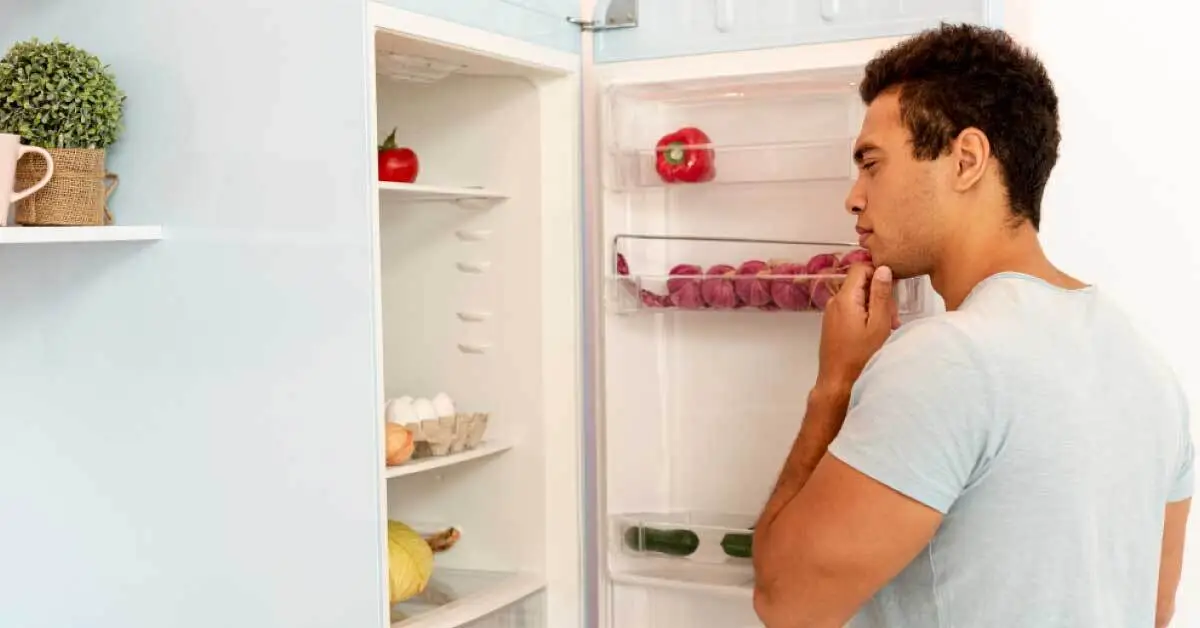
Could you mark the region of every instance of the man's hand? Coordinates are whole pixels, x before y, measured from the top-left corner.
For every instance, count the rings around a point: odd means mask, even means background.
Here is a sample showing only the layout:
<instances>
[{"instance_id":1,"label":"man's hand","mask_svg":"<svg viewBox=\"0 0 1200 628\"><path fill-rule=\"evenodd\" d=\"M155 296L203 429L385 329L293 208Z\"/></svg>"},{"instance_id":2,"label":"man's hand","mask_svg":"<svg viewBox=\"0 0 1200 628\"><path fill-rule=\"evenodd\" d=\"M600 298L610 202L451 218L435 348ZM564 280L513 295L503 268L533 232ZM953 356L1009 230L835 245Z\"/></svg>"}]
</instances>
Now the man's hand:
<instances>
[{"instance_id":1,"label":"man's hand","mask_svg":"<svg viewBox=\"0 0 1200 628\"><path fill-rule=\"evenodd\" d=\"M893 330L899 326L898 309L892 294L893 279L891 269L883 265L876 270L867 265L856 264L849 269L847 278L838 293L830 300L824 313L819 355L819 367L816 390L846 391L851 387L869 360L885 342Z\"/></svg>"}]
</instances>

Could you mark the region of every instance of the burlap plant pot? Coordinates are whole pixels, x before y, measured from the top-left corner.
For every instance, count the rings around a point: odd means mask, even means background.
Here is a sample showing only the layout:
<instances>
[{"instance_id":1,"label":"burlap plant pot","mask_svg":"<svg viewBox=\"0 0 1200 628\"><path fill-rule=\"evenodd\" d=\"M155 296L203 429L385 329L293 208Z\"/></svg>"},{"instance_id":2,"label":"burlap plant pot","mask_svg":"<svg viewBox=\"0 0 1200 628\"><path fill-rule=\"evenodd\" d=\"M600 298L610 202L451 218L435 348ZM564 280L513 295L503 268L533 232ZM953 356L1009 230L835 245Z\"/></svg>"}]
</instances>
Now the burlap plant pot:
<instances>
[{"instance_id":1,"label":"burlap plant pot","mask_svg":"<svg viewBox=\"0 0 1200 628\"><path fill-rule=\"evenodd\" d=\"M47 149L54 161L54 173L48 184L36 193L17 202L16 223L29 226L61 226L106 225L113 221L107 207L107 198L117 186L118 177L106 171L105 164L106 152L101 149ZM17 189L22 189L39 181L46 171L46 163L40 155L29 155L18 163L15 175Z\"/></svg>"}]
</instances>

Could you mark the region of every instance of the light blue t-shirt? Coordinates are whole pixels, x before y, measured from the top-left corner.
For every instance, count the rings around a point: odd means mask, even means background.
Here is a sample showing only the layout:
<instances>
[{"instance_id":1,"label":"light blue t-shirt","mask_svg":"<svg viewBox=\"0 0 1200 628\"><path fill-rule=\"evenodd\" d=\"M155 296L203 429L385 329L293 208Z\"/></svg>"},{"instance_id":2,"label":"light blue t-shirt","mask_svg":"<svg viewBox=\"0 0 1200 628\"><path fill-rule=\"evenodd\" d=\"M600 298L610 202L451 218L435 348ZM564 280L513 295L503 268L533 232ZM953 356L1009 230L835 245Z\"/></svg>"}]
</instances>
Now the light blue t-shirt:
<instances>
[{"instance_id":1,"label":"light blue t-shirt","mask_svg":"<svg viewBox=\"0 0 1200 628\"><path fill-rule=\"evenodd\" d=\"M1165 505L1192 496L1193 456L1186 401L1174 374L1140 337L1126 316L1096 288L1065 290L1024 274L1000 273L979 284L959 310L904 324L872 359L855 386L845 424L829 453L870 477L946 515L929 546L863 608L851 625L856 628L1127 628L1154 626Z\"/></svg>"}]
</instances>

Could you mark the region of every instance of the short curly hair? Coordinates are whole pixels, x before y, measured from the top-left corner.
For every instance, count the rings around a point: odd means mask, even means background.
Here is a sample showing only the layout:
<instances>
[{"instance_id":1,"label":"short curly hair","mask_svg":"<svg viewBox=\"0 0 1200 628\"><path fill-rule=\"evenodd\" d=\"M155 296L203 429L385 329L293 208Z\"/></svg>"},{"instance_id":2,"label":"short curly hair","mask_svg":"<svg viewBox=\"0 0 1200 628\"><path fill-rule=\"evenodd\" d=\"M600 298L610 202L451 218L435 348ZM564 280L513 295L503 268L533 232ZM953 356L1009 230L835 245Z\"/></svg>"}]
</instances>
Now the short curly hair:
<instances>
[{"instance_id":1,"label":"short curly hair","mask_svg":"<svg viewBox=\"0 0 1200 628\"><path fill-rule=\"evenodd\" d=\"M965 24L943 24L906 40L881 53L868 64L858 93L868 106L882 93L898 89L901 120L911 134L914 158L931 160L946 152L952 140L965 128L976 127L988 137L994 155L1000 164L1012 211L1018 220L1028 219L1036 230L1040 226L1042 194L1058 156L1060 139L1057 96L1045 67L1032 52L1016 43L1003 31Z\"/></svg>"}]
</instances>

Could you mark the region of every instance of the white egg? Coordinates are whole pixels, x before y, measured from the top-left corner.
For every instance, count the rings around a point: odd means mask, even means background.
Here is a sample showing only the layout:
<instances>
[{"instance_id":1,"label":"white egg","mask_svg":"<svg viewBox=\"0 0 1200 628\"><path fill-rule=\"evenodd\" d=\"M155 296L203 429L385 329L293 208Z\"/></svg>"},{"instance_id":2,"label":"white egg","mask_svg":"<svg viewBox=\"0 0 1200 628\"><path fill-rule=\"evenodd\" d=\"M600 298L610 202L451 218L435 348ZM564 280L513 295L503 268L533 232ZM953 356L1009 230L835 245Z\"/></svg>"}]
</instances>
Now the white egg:
<instances>
[{"instance_id":1,"label":"white egg","mask_svg":"<svg viewBox=\"0 0 1200 628\"><path fill-rule=\"evenodd\" d=\"M442 392L437 395L433 400L433 405L438 417L454 416L456 411L453 401L451 399L446 393Z\"/></svg>"},{"instance_id":2,"label":"white egg","mask_svg":"<svg viewBox=\"0 0 1200 628\"><path fill-rule=\"evenodd\" d=\"M412 406L415 411L417 420L429 420L439 418L432 402L426 398L418 398L413 401Z\"/></svg>"},{"instance_id":3,"label":"white egg","mask_svg":"<svg viewBox=\"0 0 1200 628\"><path fill-rule=\"evenodd\" d=\"M410 397L403 397L398 399L392 399L387 403L385 411L385 419L389 422L403 425L404 424L416 421L416 414Z\"/></svg>"}]
</instances>

